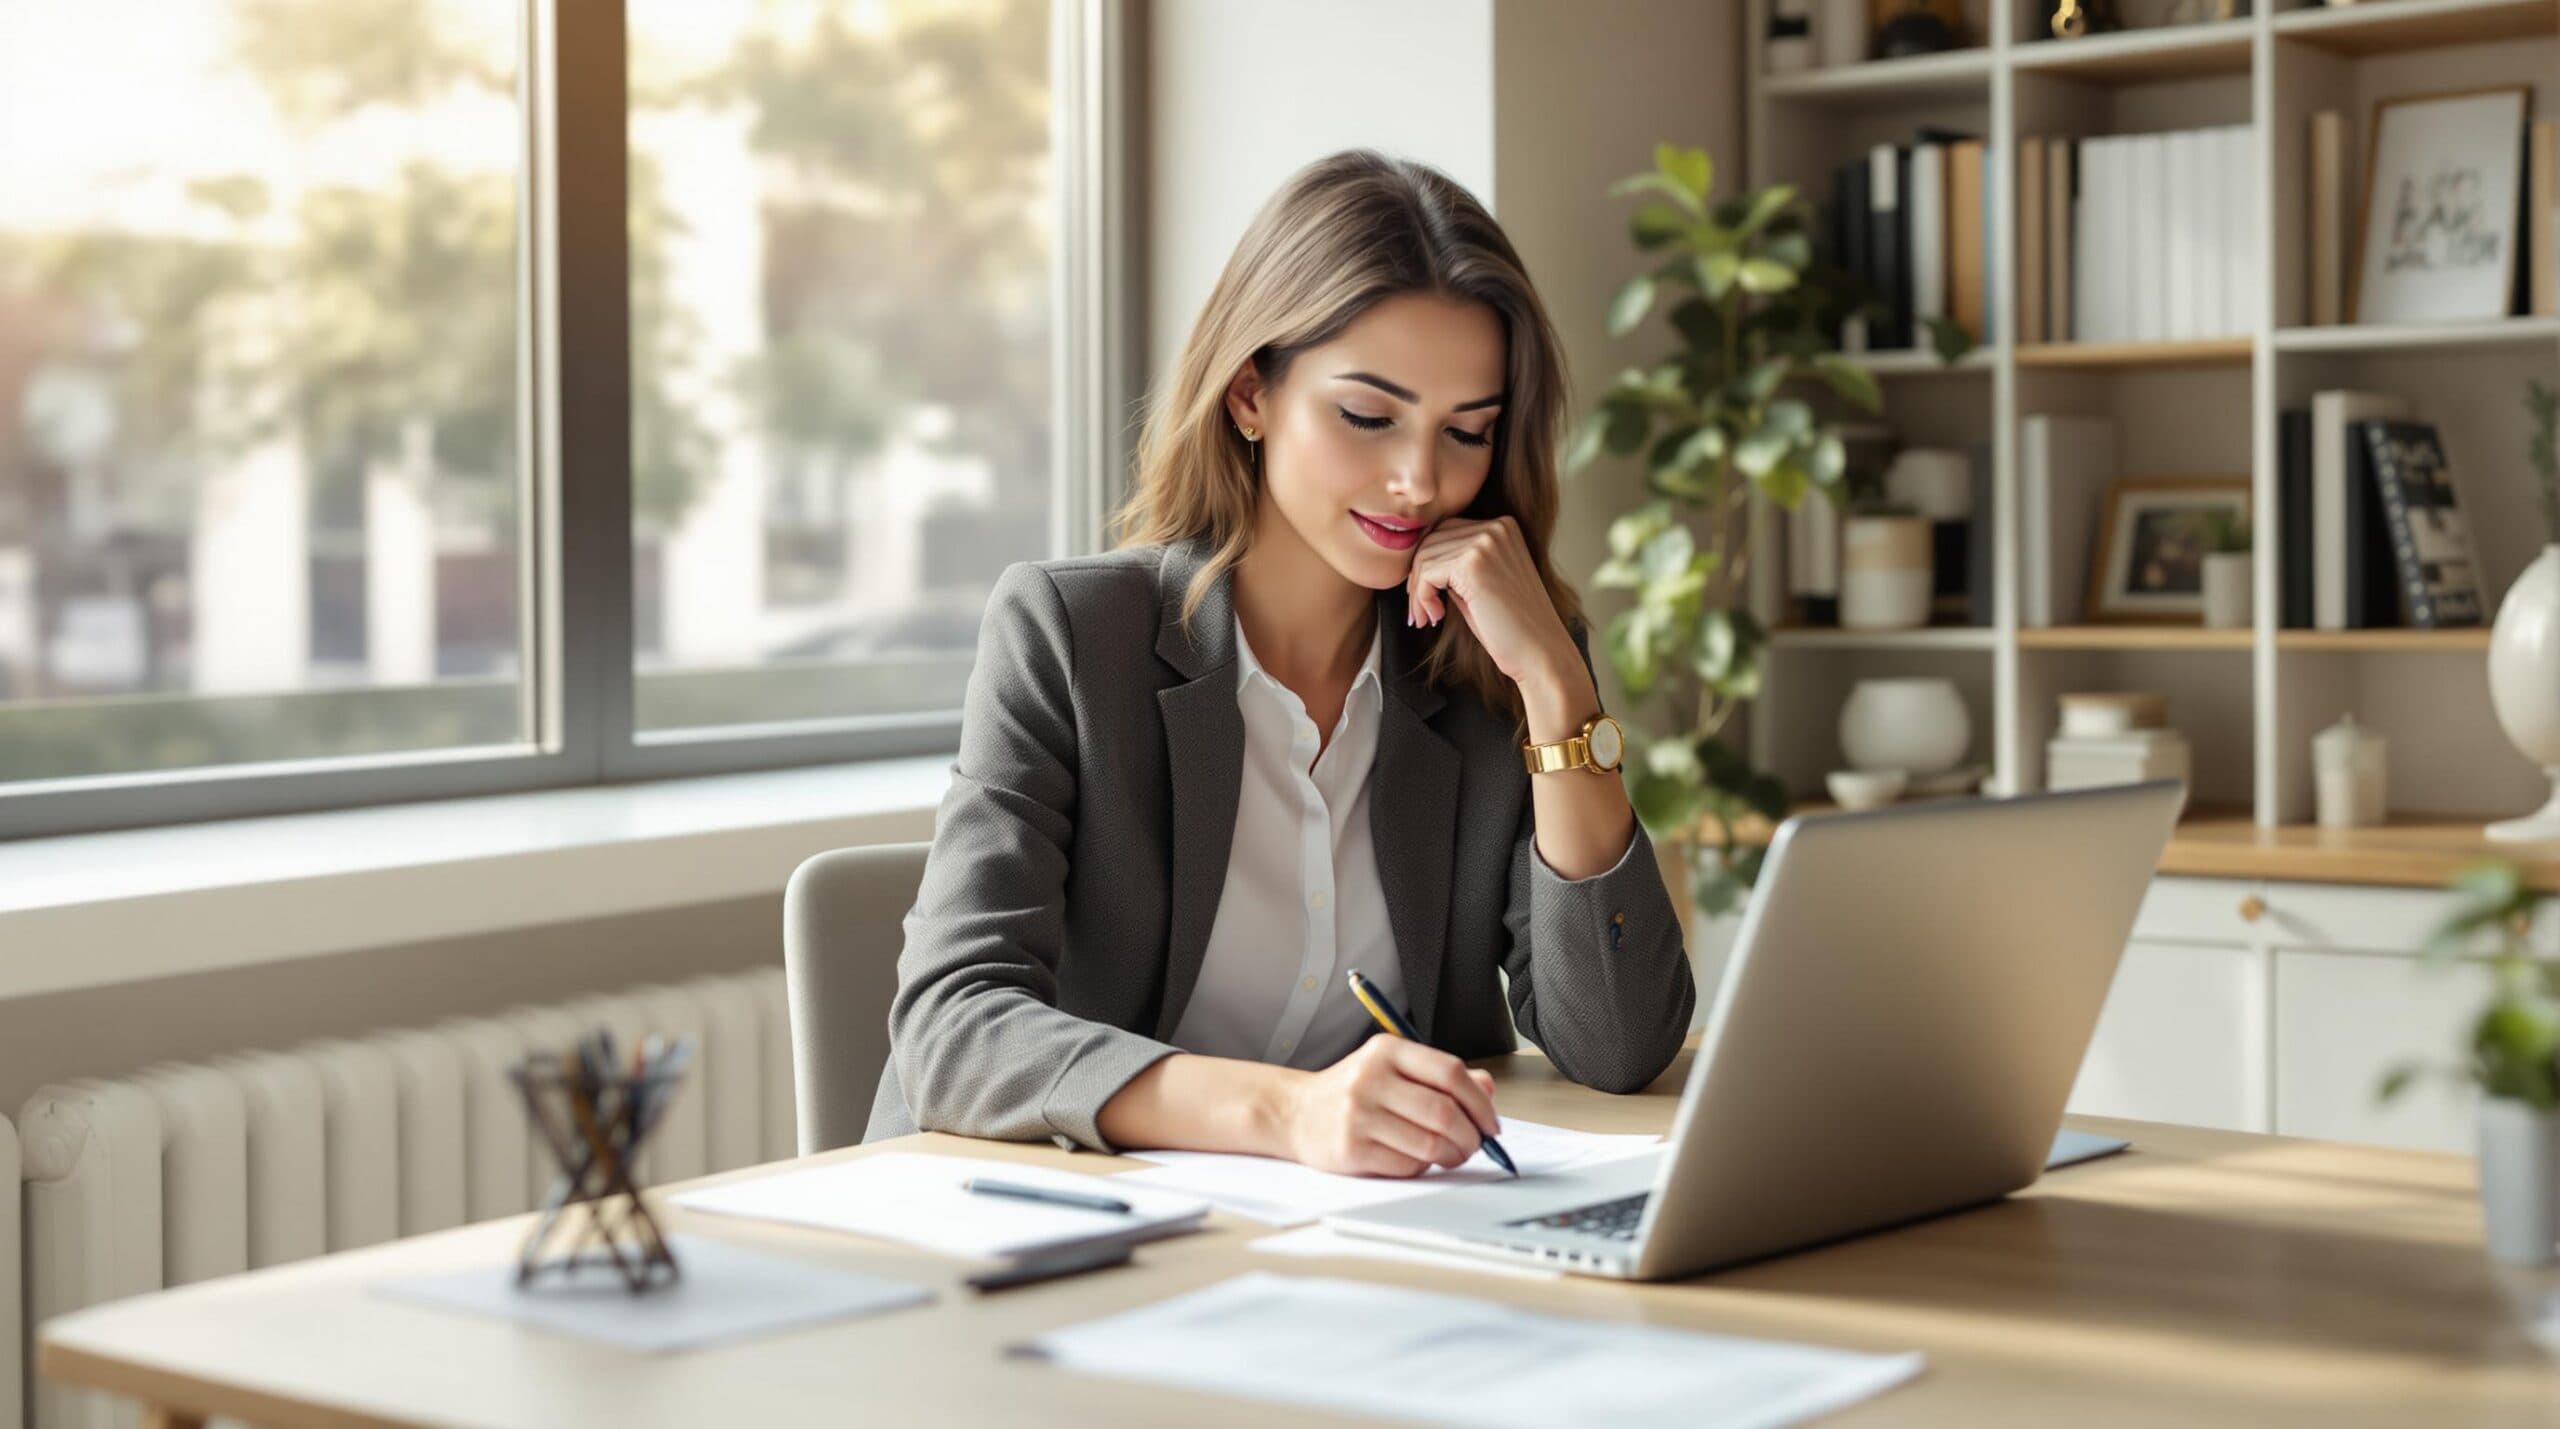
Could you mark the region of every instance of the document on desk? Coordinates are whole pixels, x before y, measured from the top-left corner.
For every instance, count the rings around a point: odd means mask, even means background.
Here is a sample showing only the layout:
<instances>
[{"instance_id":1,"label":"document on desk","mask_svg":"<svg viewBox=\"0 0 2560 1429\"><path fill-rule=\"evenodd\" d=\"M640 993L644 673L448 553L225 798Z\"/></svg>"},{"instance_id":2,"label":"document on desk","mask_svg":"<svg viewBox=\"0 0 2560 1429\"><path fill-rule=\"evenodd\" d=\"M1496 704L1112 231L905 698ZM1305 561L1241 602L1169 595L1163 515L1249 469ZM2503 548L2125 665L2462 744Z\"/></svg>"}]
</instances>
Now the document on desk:
<instances>
[{"instance_id":1,"label":"document on desk","mask_svg":"<svg viewBox=\"0 0 2560 1429\"><path fill-rule=\"evenodd\" d=\"M1126 1184L1128 1177L1096 1177L1017 1162L911 1153L886 1153L676 1194L671 1203L692 1210L770 1220L877 1237L962 1257L1008 1257L1043 1248L1108 1236L1147 1239L1194 1228L1205 1219L1210 1206L1196 1196ZM1108 1196L1127 1202L1131 1211L1120 1213L969 1193L961 1183L973 1176Z\"/></svg>"},{"instance_id":2,"label":"document on desk","mask_svg":"<svg viewBox=\"0 0 2560 1429\"><path fill-rule=\"evenodd\" d=\"M1132 1154L1157 1166L1112 1178L1112 1186L1147 1187L1199 1197L1230 1213L1278 1226L1310 1222L1323 1216L1456 1186L1508 1179L1481 1150L1464 1165L1411 1178L1364 1177L1323 1172L1292 1162L1260 1156L1174 1151L1145 1151ZM1661 1138L1651 1135L1602 1135L1505 1118L1499 1138L1525 1177L1546 1174L1656 1149Z\"/></svg>"},{"instance_id":3,"label":"document on desk","mask_svg":"<svg viewBox=\"0 0 2560 1429\"><path fill-rule=\"evenodd\" d=\"M1048 1333L1013 1350L1079 1372L1352 1413L1452 1425L1716 1425L1726 1429L1773 1429L1837 1411L1913 1378L1925 1363L1918 1353L1881 1355L1535 1312L1469 1297L1341 1280L1255 1272L1137 1310Z\"/></svg>"}]
</instances>

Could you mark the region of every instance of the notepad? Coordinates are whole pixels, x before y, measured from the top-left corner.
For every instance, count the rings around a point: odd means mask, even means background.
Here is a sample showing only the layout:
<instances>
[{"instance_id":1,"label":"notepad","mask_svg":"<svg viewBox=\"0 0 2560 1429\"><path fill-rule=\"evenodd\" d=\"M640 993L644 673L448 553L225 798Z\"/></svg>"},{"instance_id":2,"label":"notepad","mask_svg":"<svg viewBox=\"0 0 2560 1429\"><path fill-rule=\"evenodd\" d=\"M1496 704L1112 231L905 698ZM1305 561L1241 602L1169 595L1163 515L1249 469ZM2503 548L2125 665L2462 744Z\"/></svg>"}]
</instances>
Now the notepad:
<instances>
[{"instance_id":1,"label":"notepad","mask_svg":"<svg viewBox=\"0 0 2560 1429\"><path fill-rule=\"evenodd\" d=\"M962 1257L997 1258L1097 1238L1147 1239L1191 1229L1204 1220L1210 1205L1198 1196L1127 1184L1129 1177L1095 1177L1018 1162L909 1153L886 1153L676 1194L671 1203L690 1210L761 1219L877 1237ZM960 1184L971 1175L1114 1197L1132 1206L1125 1214L968 1193Z\"/></svg>"},{"instance_id":2,"label":"notepad","mask_svg":"<svg viewBox=\"0 0 2560 1429\"><path fill-rule=\"evenodd\" d=\"M609 1268L586 1267L575 1278L551 1274L529 1286L517 1285L515 1262L378 1281L375 1293L437 1308L502 1320L648 1355L727 1343L925 1303L934 1298L930 1289L737 1247L704 1236L669 1237L680 1273L674 1281L635 1295Z\"/></svg>"},{"instance_id":3,"label":"notepad","mask_svg":"<svg viewBox=\"0 0 2560 1429\"><path fill-rule=\"evenodd\" d=\"M1111 1179L1112 1187L1144 1187L1199 1197L1227 1212L1274 1225L1299 1224L1328 1215L1457 1186L1510 1179L1482 1150L1461 1167L1435 1170L1414 1178L1361 1177L1319 1171L1293 1162L1258 1156L1176 1151L1146 1151L1132 1154L1157 1165ZM1517 1119L1504 1119L1499 1138L1524 1177L1548 1174L1656 1149L1661 1138L1650 1135L1610 1135L1581 1132Z\"/></svg>"},{"instance_id":4,"label":"notepad","mask_svg":"<svg viewBox=\"0 0 2560 1429\"><path fill-rule=\"evenodd\" d=\"M1142 1308L1044 1334L1011 1351L1074 1371L1332 1411L1461 1426L1588 1424L1776 1429L1840 1410L1909 1380L1925 1366L1920 1354L1876 1354L1533 1312L1470 1297L1342 1280L1255 1272Z\"/></svg>"}]
</instances>

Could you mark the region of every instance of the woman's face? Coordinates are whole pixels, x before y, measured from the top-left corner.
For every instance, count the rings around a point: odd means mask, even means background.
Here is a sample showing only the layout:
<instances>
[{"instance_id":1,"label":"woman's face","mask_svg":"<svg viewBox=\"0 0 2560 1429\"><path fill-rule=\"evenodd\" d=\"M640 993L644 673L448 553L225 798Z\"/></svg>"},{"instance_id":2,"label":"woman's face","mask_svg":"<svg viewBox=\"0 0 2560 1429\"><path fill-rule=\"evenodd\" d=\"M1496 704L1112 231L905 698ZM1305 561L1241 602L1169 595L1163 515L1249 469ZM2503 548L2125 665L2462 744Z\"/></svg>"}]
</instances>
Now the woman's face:
<instances>
[{"instance_id":1,"label":"woman's face","mask_svg":"<svg viewBox=\"0 0 2560 1429\"><path fill-rule=\"evenodd\" d=\"M1301 351L1276 387L1264 387L1249 364L1227 392L1230 420L1261 432L1262 488L1255 541L1295 537L1347 580L1380 591L1404 582L1416 547L1429 527L1468 508L1488 478L1506 367L1505 341L1498 316L1484 305L1435 294L1404 294L1375 303L1330 342Z\"/></svg>"}]
</instances>

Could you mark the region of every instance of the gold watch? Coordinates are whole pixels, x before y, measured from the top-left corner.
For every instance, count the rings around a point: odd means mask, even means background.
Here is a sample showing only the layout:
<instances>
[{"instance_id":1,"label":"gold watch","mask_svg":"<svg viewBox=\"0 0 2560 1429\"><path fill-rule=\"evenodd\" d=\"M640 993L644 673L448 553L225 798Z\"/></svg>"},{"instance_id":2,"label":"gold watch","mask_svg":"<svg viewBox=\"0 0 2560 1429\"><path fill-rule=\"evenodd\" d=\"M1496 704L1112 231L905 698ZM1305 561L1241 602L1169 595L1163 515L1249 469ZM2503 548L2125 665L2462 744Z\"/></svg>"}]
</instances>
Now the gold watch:
<instances>
[{"instance_id":1,"label":"gold watch","mask_svg":"<svg viewBox=\"0 0 2560 1429\"><path fill-rule=\"evenodd\" d=\"M1625 749L1622 726L1612 717L1602 713L1587 722L1579 734L1547 744L1523 744L1524 765L1532 775L1580 768L1597 773L1616 772Z\"/></svg>"}]
</instances>

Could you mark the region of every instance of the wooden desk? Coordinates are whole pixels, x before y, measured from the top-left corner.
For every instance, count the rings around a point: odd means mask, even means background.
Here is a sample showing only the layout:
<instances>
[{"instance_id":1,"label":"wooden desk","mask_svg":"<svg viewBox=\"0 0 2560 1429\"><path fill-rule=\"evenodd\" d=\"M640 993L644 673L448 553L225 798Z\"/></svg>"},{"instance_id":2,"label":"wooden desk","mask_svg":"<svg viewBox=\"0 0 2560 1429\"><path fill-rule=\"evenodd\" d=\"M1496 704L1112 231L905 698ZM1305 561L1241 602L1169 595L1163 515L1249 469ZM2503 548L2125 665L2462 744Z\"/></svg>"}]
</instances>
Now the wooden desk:
<instances>
[{"instance_id":1,"label":"wooden desk","mask_svg":"<svg viewBox=\"0 0 2560 1429\"><path fill-rule=\"evenodd\" d=\"M980 1298L959 1285L956 1264L843 1236L670 1211L670 1228L775 1248L937 1287L932 1306L704 1352L649 1359L386 1299L364 1288L382 1274L507 1262L524 1222L501 1221L102 1306L52 1322L40 1344L41 1373L145 1400L171 1425L222 1414L263 1424L760 1425L847 1421L946 1425L1087 1422L1121 1425L1302 1424L1306 1411L1080 1377L1000 1355L999 1347L1045 1330L1164 1298L1251 1268L1392 1280L1589 1316L1888 1351L1926 1350L1924 1378L1840 1417L1847 1424L2412 1426L2560 1424L2560 1371L2523 1336L2512 1306L2548 1277L2497 1271L2482 1256L2469 1162L2452 1157L2094 1120L2137 1141L2137 1152L2064 1170L2002 1204L1675 1285L1533 1280L1354 1260L1306 1263L1245 1250L1266 1228L1218 1218L1209 1231L1141 1248L1134 1266ZM1496 1060L1505 1114L1605 1131L1665 1129L1687 1059L1650 1092L1618 1099L1566 1084L1537 1057ZM928 1134L883 1145L1123 1170L1135 1164Z\"/></svg>"}]
</instances>

